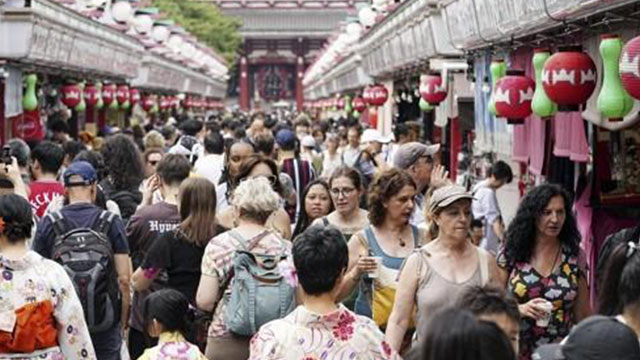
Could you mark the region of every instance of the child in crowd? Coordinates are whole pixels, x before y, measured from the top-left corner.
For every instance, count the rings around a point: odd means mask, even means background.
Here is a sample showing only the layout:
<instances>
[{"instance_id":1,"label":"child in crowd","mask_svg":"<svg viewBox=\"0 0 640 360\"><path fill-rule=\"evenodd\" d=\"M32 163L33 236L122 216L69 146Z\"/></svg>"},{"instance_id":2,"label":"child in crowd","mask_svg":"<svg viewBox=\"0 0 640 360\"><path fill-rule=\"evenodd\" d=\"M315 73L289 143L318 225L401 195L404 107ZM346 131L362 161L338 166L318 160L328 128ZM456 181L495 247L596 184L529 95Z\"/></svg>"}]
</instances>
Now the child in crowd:
<instances>
[{"instance_id":1,"label":"child in crowd","mask_svg":"<svg viewBox=\"0 0 640 360\"><path fill-rule=\"evenodd\" d=\"M146 350L138 360L206 360L206 358L200 351L197 346L187 342L184 336L187 330L188 326L187 316L189 308L189 303L185 296L173 289L162 289L151 294L146 300L144 313L147 331L150 337L158 337L158 345L152 348Z\"/></svg>"}]
</instances>

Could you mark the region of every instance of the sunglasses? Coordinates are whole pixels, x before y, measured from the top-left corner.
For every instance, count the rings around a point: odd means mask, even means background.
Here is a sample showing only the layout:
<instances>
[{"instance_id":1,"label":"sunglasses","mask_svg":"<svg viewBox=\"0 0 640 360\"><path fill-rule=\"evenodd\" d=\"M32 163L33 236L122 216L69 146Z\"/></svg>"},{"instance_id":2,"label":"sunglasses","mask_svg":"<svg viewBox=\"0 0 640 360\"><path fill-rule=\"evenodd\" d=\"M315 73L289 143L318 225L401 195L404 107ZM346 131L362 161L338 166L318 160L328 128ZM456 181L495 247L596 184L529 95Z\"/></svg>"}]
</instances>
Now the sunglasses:
<instances>
[{"instance_id":1,"label":"sunglasses","mask_svg":"<svg viewBox=\"0 0 640 360\"><path fill-rule=\"evenodd\" d=\"M277 182L278 178L277 176L273 175L260 175L258 176L245 178L240 182L243 182L249 179L254 178L264 178L268 180L271 185L271 186L275 186Z\"/></svg>"}]
</instances>

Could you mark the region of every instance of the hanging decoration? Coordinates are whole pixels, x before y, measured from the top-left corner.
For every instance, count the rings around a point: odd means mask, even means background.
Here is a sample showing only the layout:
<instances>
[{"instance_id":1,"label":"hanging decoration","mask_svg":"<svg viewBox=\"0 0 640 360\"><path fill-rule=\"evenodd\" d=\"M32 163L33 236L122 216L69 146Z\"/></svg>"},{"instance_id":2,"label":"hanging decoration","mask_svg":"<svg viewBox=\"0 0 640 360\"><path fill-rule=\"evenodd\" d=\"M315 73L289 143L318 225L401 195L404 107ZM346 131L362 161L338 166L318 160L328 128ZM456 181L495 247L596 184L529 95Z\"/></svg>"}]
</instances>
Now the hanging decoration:
<instances>
[{"instance_id":1,"label":"hanging decoration","mask_svg":"<svg viewBox=\"0 0 640 360\"><path fill-rule=\"evenodd\" d=\"M426 112L431 111L435 108L432 105L423 98L421 98L419 102L419 106L420 110Z\"/></svg>"},{"instance_id":2,"label":"hanging decoration","mask_svg":"<svg viewBox=\"0 0 640 360\"><path fill-rule=\"evenodd\" d=\"M151 111L155 104L155 102L152 96L153 95L148 94L143 96L142 95L141 105L144 111L145 110L147 112Z\"/></svg>"},{"instance_id":3,"label":"hanging decoration","mask_svg":"<svg viewBox=\"0 0 640 360\"><path fill-rule=\"evenodd\" d=\"M357 112L361 113L366 110L366 107L367 105L362 97L355 97L352 102L353 109Z\"/></svg>"},{"instance_id":4,"label":"hanging decoration","mask_svg":"<svg viewBox=\"0 0 640 360\"><path fill-rule=\"evenodd\" d=\"M102 109L104 107L103 92L103 85L101 82L97 82L96 84L96 88L98 95L99 100L98 101L96 105L97 110L98 109Z\"/></svg>"},{"instance_id":5,"label":"hanging decoration","mask_svg":"<svg viewBox=\"0 0 640 360\"><path fill-rule=\"evenodd\" d=\"M78 85L74 83L72 84L67 84L62 87L62 96L61 100L63 104L69 108L74 108L80 103L81 99L81 91Z\"/></svg>"},{"instance_id":6,"label":"hanging decoration","mask_svg":"<svg viewBox=\"0 0 640 360\"><path fill-rule=\"evenodd\" d=\"M339 110L344 110L346 105L344 98L340 97L339 97L335 99L334 98L335 103L335 107Z\"/></svg>"},{"instance_id":7,"label":"hanging decoration","mask_svg":"<svg viewBox=\"0 0 640 360\"><path fill-rule=\"evenodd\" d=\"M130 105L133 106L134 106L140 102L141 98L141 96L139 90L134 88L131 88L129 91L129 97Z\"/></svg>"},{"instance_id":8,"label":"hanging decoration","mask_svg":"<svg viewBox=\"0 0 640 360\"><path fill-rule=\"evenodd\" d=\"M419 90L422 98L431 105L436 106L446 99L447 95L447 91L446 86L443 82L442 76L437 72L432 72L425 75L421 75L420 80L420 86Z\"/></svg>"},{"instance_id":9,"label":"hanging decoration","mask_svg":"<svg viewBox=\"0 0 640 360\"><path fill-rule=\"evenodd\" d=\"M620 60L620 72L622 84L630 96L640 101L640 36L638 36L629 41L625 46L622 52L622 56Z\"/></svg>"},{"instance_id":10,"label":"hanging decoration","mask_svg":"<svg viewBox=\"0 0 640 360\"><path fill-rule=\"evenodd\" d=\"M23 109L26 111L33 111L37 109L38 105L38 101L36 93L37 75L35 74L28 74L25 79L26 83L26 87L22 102Z\"/></svg>"},{"instance_id":11,"label":"hanging decoration","mask_svg":"<svg viewBox=\"0 0 640 360\"><path fill-rule=\"evenodd\" d=\"M123 84L124 85L119 85L116 90L116 99L122 109L128 109L130 105L130 95L129 88L127 85Z\"/></svg>"},{"instance_id":12,"label":"hanging decoration","mask_svg":"<svg viewBox=\"0 0 640 360\"><path fill-rule=\"evenodd\" d=\"M104 106L110 107L112 104L116 99L115 98L115 94L116 88L114 84L107 84L102 87L102 99Z\"/></svg>"},{"instance_id":13,"label":"hanging decoration","mask_svg":"<svg viewBox=\"0 0 640 360\"><path fill-rule=\"evenodd\" d=\"M377 84L370 88L369 100L369 104L373 106L383 106L388 99L389 95L388 90L383 85Z\"/></svg>"},{"instance_id":14,"label":"hanging decoration","mask_svg":"<svg viewBox=\"0 0 640 360\"><path fill-rule=\"evenodd\" d=\"M499 80L506 75L507 66L503 59L496 59L491 63L490 67L492 86L491 88L492 92L489 102L488 108L490 113L496 116L500 116L496 109L495 102L495 93L496 85Z\"/></svg>"},{"instance_id":15,"label":"hanging decoration","mask_svg":"<svg viewBox=\"0 0 640 360\"><path fill-rule=\"evenodd\" d=\"M551 100L558 104L559 111L571 112L572 111L579 111L581 106L586 103L595 90L597 77L597 69L595 64L591 57L583 52L581 46L572 46L568 47L560 48L558 52L550 57L545 64L542 74L542 82L545 92Z\"/></svg>"},{"instance_id":16,"label":"hanging decoration","mask_svg":"<svg viewBox=\"0 0 640 360\"><path fill-rule=\"evenodd\" d=\"M86 111L86 103L84 97L85 82L83 81L78 84L80 98L80 102L76 105L75 110L78 112L82 112Z\"/></svg>"},{"instance_id":17,"label":"hanging decoration","mask_svg":"<svg viewBox=\"0 0 640 360\"><path fill-rule=\"evenodd\" d=\"M84 90L84 97L87 107L91 108L95 108L98 103L100 99L100 95L96 85L94 84L87 84Z\"/></svg>"},{"instance_id":18,"label":"hanging decoration","mask_svg":"<svg viewBox=\"0 0 640 360\"><path fill-rule=\"evenodd\" d=\"M545 63L551 56L550 50L546 48L534 49L534 54L532 62L535 73L535 78L536 86L532 103L532 109L533 113L544 119L551 117L557 113L558 107L553 101L551 101L544 90L542 83L542 74Z\"/></svg>"},{"instance_id":19,"label":"hanging decoration","mask_svg":"<svg viewBox=\"0 0 640 360\"><path fill-rule=\"evenodd\" d=\"M611 34L607 34L601 36L600 52L603 64L603 71L602 88L597 100L597 108L604 117L616 122L622 121L625 116L631 112L634 102L622 85L622 81L620 75L620 57L622 52L623 44L622 40L619 35Z\"/></svg>"},{"instance_id":20,"label":"hanging decoration","mask_svg":"<svg viewBox=\"0 0 640 360\"><path fill-rule=\"evenodd\" d=\"M494 100L497 112L502 117L506 117L509 124L515 125L524 123L525 118L532 114L532 102L534 94L535 83L531 78L526 76L524 70L508 70L505 77L501 78L496 84Z\"/></svg>"}]
</instances>

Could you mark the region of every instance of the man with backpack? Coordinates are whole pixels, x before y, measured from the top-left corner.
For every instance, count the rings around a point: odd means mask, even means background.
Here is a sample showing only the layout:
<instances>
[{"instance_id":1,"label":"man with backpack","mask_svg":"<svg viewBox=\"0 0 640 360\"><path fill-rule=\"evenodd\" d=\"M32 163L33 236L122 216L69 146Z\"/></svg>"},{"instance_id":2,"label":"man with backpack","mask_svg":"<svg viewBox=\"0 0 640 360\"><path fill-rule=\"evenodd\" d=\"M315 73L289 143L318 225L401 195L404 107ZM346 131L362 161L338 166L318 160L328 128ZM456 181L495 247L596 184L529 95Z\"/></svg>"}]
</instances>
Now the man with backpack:
<instances>
[{"instance_id":1,"label":"man with backpack","mask_svg":"<svg viewBox=\"0 0 640 360\"><path fill-rule=\"evenodd\" d=\"M33 246L34 250L44 257L59 262L66 270L73 282L84 309L84 315L90 330L92 340L99 360L119 360L122 343L122 332L127 323L130 300L129 279L131 270L128 246L123 221L117 216L94 205L97 189L97 173L90 163L82 161L76 161L70 165L63 175L65 193L70 203L59 211L45 216L38 226Z\"/></svg>"}]
</instances>

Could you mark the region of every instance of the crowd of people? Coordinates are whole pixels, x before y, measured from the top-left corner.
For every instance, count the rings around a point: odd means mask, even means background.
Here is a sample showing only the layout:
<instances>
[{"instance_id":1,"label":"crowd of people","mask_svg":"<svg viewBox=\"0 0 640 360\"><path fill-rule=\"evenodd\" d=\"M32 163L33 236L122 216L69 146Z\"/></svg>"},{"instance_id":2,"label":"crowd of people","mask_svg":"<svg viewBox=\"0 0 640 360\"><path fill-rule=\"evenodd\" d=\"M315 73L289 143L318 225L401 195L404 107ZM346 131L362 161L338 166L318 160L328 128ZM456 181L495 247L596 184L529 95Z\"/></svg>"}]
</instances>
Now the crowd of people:
<instances>
[{"instance_id":1,"label":"crowd of people","mask_svg":"<svg viewBox=\"0 0 640 360\"><path fill-rule=\"evenodd\" d=\"M509 164L494 162L487 179L468 188L455 185L440 162L440 146L419 142L419 133L403 124L397 124L391 137L346 121L324 122L304 115L279 117L256 113L249 117L184 118L174 125L106 129L99 137L84 132L76 139L70 138L63 119L52 122L47 140L29 144L17 138L7 142L0 172L0 359L168 359L251 360L372 359L622 360L640 358L640 226L612 235L606 242L596 268L598 284L588 284L589 267L580 247L581 239L572 210L573 198L558 185L541 184L522 197L513 221L504 224L495 192L514 178ZM597 300L590 297L591 287L597 287Z\"/></svg>"}]
</instances>

